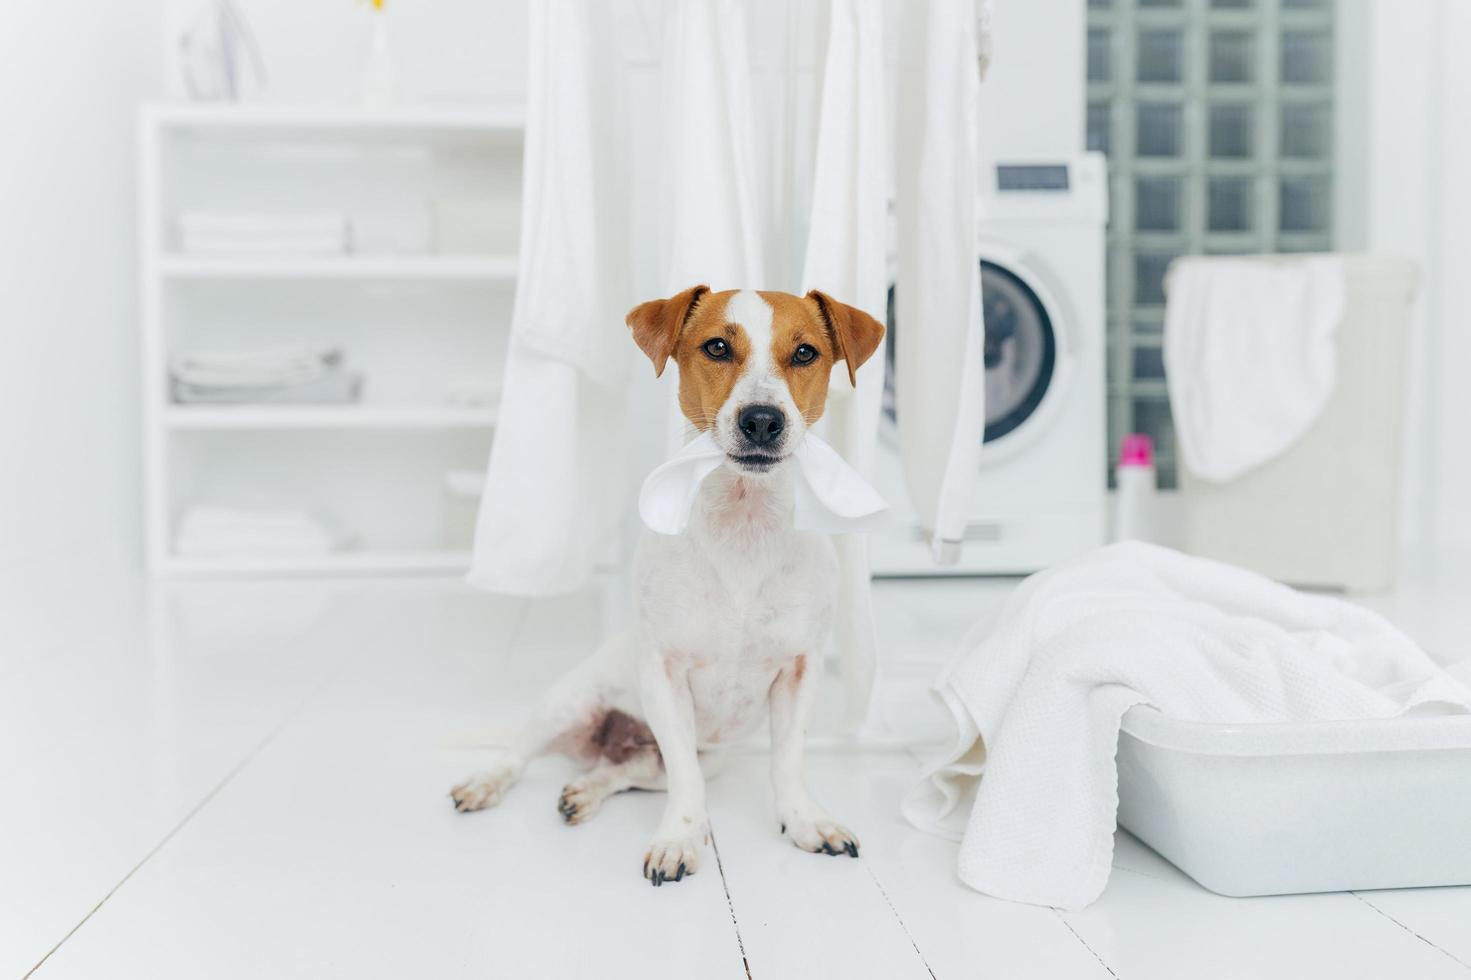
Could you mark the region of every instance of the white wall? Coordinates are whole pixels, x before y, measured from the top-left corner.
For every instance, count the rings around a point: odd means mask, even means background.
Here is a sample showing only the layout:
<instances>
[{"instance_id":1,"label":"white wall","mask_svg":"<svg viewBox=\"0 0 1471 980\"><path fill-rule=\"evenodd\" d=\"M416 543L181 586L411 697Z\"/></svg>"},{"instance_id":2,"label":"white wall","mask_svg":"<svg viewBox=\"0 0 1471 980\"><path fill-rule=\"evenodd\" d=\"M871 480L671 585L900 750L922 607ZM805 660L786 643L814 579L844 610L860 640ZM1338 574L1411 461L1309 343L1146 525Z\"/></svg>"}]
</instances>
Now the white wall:
<instances>
[{"instance_id":1,"label":"white wall","mask_svg":"<svg viewBox=\"0 0 1471 980\"><path fill-rule=\"evenodd\" d=\"M136 549L138 520L134 179L136 102L162 88L159 48L162 2L98 3L91 0L48 0L10 8L0 38L0 241L0 547L0 572L20 558L77 549Z\"/></svg>"},{"instance_id":2,"label":"white wall","mask_svg":"<svg viewBox=\"0 0 1471 980\"><path fill-rule=\"evenodd\" d=\"M1344 246L1407 255L1421 264L1422 284L1413 324L1406 441L1405 532L1411 546L1459 549L1471 547L1471 509L1463 505L1471 488L1471 388L1464 375L1471 362L1471 158L1471 64L1463 56L1461 41L1471 34L1471 5L1462 0L1344 0L1341 12L1346 44L1340 55L1344 100L1340 212Z\"/></svg>"},{"instance_id":3,"label":"white wall","mask_svg":"<svg viewBox=\"0 0 1471 980\"><path fill-rule=\"evenodd\" d=\"M527 0L387 0L384 7L399 81L399 94L407 101L517 100L524 97L526 68ZM374 14L367 0L236 0L236 4L259 42L268 75L268 87L261 100L321 103L352 101L360 95L360 68L368 40L366 30ZM206 0L169 0L167 35L172 38L193 21ZM177 78L170 77L170 92L177 95L184 91Z\"/></svg>"},{"instance_id":4,"label":"white wall","mask_svg":"<svg viewBox=\"0 0 1471 980\"><path fill-rule=\"evenodd\" d=\"M1430 443L1435 448L1430 476L1434 490L1430 505L1435 516L1435 533L1461 549L1471 547L1471 389L1466 374L1471 367L1471 103L1471 61L1465 56L1465 39L1471 36L1471 4L1463 0L1438 0L1436 72L1432 93L1436 121L1429 153L1435 164L1428 278L1428 314L1435 326L1432 359L1436 372L1432 385Z\"/></svg>"},{"instance_id":5,"label":"white wall","mask_svg":"<svg viewBox=\"0 0 1471 980\"><path fill-rule=\"evenodd\" d=\"M980 120L982 152L993 158L1035 162L1071 156L1082 151L1085 144L1086 9L1084 0L992 0L993 59L981 92Z\"/></svg>"}]
</instances>

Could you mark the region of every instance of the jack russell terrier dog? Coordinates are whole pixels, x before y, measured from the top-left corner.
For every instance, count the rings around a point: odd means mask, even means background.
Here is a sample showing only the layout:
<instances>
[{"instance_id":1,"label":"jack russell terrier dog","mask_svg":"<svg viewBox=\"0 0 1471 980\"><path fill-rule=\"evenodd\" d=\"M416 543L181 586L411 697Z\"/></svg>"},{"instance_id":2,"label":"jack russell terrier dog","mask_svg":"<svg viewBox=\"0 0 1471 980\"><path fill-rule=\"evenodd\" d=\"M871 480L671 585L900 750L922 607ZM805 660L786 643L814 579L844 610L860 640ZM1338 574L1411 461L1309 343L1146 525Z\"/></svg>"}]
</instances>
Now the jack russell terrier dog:
<instances>
[{"instance_id":1,"label":"jack russell terrier dog","mask_svg":"<svg viewBox=\"0 0 1471 980\"><path fill-rule=\"evenodd\" d=\"M670 357L679 365L679 406L695 429L711 433L726 459L700 486L688 527L678 536L644 531L632 567L637 622L555 683L513 739L502 762L450 791L457 811L468 812L494 805L537 754L559 751L588 765L590 771L564 788L557 807L568 824L589 819L609 796L630 789L668 789L668 804L643 860L644 875L654 886L695 873L710 835L699 752L746 736L769 710L772 782L780 831L802 850L857 857L859 840L810 796L804 770L804 727L819 679L835 601L837 562L830 538L793 527L792 453L823 412L834 363L845 360L850 383L883 339L884 328L874 318L815 290L802 297L777 292L733 291L713 293L703 284L666 299L639 304L626 318L634 339L661 375Z\"/></svg>"}]
</instances>

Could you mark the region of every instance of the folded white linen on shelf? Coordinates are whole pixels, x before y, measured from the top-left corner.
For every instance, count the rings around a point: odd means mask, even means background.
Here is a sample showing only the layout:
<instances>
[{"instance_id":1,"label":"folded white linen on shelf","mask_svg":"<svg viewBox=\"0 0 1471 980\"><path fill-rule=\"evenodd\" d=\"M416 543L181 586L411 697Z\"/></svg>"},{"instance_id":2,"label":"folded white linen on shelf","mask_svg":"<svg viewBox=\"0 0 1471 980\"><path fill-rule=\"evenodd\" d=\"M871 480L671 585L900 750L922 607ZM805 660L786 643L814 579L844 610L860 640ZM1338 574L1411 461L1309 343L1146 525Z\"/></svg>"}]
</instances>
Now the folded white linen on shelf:
<instances>
[{"instance_id":1,"label":"folded white linen on shelf","mask_svg":"<svg viewBox=\"0 0 1471 980\"><path fill-rule=\"evenodd\" d=\"M364 377L359 373L334 370L311 380L281 385L200 385L187 383L175 378L171 379L170 393L172 401L179 404L348 404L358 402L361 398Z\"/></svg>"},{"instance_id":2,"label":"folded white linen on shelf","mask_svg":"<svg viewBox=\"0 0 1471 980\"><path fill-rule=\"evenodd\" d=\"M1115 755L1122 716L1134 704L1151 704L1173 720L1242 723L1389 718L1432 702L1471 711L1471 693L1380 615L1337 598L1301 593L1251 572L1147 544L1128 542L1110 546L1026 579L1009 598L995 621L974 629L934 690L955 723L955 740L902 805L905 816L919 828L961 840L958 874L969 886L996 897L1066 909L1084 908L1103 891L1110 869L1118 799Z\"/></svg>"},{"instance_id":3,"label":"folded white linen on shelf","mask_svg":"<svg viewBox=\"0 0 1471 980\"><path fill-rule=\"evenodd\" d=\"M332 256L345 253L343 243L337 239L320 237L289 237L240 239L198 235L185 235L180 238L180 249L185 253L196 255L255 258Z\"/></svg>"},{"instance_id":4,"label":"folded white linen on shelf","mask_svg":"<svg viewBox=\"0 0 1471 980\"><path fill-rule=\"evenodd\" d=\"M1191 473L1211 482L1227 482L1280 455L1304 435L1320 415L1334 388L1336 372L1335 335L1343 314L1345 287L1343 264L1337 256L1316 255L1296 257L1187 257L1173 261L1166 278L1167 300L1163 354L1172 414L1182 460Z\"/></svg>"},{"instance_id":5,"label":"folded white linen on shelf","mask_svg":"<svg viewBox=\"0 0 1471 980\"><path fill-rule=\"evenodd\" d=\"M170 365L172 377L183 383L196 386L255 386L268 387L302 383L317 379L343 363L343 351L337 347L282 346L241 350L210 350L186 353L175 358Z\"/></svg>"},{"instance_id":6,"label":"folded white linen on shelf","mask_svg":"<svg viewBox=\"0 0 1471 980\"><path fill-rule=\"evenodd\" d=\"M349 226L346 216L338 214L277 214L245 212L184 211L176 217L180 248L185 252L201 253L259 255L266 254L309 254L342 253L348 248Z\"/></svg>"},{"instance_id":7,"label":"folded white linen on shelf","mask_svg":"<svg viewBox=\"0 0 1471 980\"><path fill-rule=\"evenodd\" d=\"M432 237L431 219L427 208L355 214L349 221L350 251L358 255L421 255L430 252Z\"/></svg>"},{"instance_id":8,"label":"folded white linen on shelf","mask_svg":"<svg viewBox=\"0 0 1471 980\"><path fill-rule=\"evenodd\" d=\"M201 351L180 356L170 365L170 394L173 402L185 404L340 404L360 400L363 383L362 374L343 371L343 351L332 347L289 346L248 350Z\"/></svg>"},{"instance_id":9,"label":"folded white linen on shelf","mask_svg":"<svg viewBox=\"0 0 1471 980\"><path fill-rule=\"evenodd\" d=\"M253 235L270 236L336 233L347 229L347 216L339 213L290 213L211 211L182 211L177 218L178 227L183 230L205 233L246 237Z\"/></svg>"},{"instance_id":10,"label":"folded white linen on shelf","mask_svg":"<svg viewBox=\"0 0 1471 980\"><path fill-rule=\"evenodd\" d=\"M175 540L175 553L184 557L263 555L322 555L343 549L350 543L349 539L317 517L305 511L286 509L251 509L204 504L191 507L182 517Z\"/></svg>"},{"instance_id":11,"label":"folded white linen on shelf","mask_svg":"<svg viewBox=\"0 0 1471 980\"><path fill-rule=\"evenodd\" d=\"M500 377L486 372L464 372L451 375L447 380L444 393L445 400L450 404L470 407L491 406L496 404L502 392L502 381Z\"/></svg>"},{"instance_id":12,"label":"folded white linen on shelf","mask_svg":"<svg viewBox=\"0 0 1471 980\"><path fill-rule=\"evenodd\" d=\"M887 525L887 502L834 449L810 431L804 435L792 453L796 466L794 526L798 529L834 534L881 529ZM643 483L639 498L639 513L646 526L660 534L673 535L681 533L687 525L698 496L700 486L727 457L707 431L681 448L673 457L652 471Z\"/></svg>"}]
</instances>

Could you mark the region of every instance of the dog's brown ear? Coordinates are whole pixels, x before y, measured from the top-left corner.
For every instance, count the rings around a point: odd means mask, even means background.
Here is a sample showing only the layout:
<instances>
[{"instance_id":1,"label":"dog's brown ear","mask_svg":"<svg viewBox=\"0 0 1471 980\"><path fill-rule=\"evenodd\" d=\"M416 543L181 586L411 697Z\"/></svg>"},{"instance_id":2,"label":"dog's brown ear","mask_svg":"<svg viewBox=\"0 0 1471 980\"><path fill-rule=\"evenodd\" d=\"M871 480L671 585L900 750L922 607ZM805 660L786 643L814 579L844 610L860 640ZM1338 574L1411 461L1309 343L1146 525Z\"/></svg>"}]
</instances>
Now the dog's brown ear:
<instances>
[{"instance_id":1,"label":"dog's brown ear","mask_svg":"<svg viewBox=\"0 0 1471 980\"><path fill-rule=\"evenodd\" d=\"M885 331L884 326L868 314L852 306L837 301L817 290L812 290L805 297L815 303L832 336L838 352L846 363L851 382L856 388L856 371L875 352L882 341Z\"/></svg>"},{"instance_id":2,"label":"dog's brown ear","mask_svg":"<svg viewBox=\"0 0 1471 980\"><path fill-rule=\"evenodd\" d=\"M697 285L668 299L648 301L637 306L626 316L626 323L631 329L634 340L653 363L657 377L661 376L669 358L674 351L679 334L701 297L710 291L708 285Z\"/></svg>"}]
</instances>

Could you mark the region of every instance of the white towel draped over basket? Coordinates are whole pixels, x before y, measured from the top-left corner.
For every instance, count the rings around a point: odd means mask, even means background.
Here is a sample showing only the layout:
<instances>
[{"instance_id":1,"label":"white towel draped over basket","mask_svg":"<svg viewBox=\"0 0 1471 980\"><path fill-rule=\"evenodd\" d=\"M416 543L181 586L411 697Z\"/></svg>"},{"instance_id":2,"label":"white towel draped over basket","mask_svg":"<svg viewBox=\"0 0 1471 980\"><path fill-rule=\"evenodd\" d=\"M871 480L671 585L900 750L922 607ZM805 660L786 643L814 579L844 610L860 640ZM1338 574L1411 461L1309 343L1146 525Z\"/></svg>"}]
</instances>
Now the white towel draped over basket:
<instances>
[{"instance_id":1,"label":"white towel draped over basket","mask_svg":"<svg viewBox=\"0 0 1471 980\"><path fill-rule=\"evenodd\" d=\"M1247 723L1395 718L1421 705L1440 704L1471 711L1471 692L1379 615L1337 598L1301 593L1250 572L1133 541L1108 547L1028 578L1010 597L995 622L978 626L937 683L936 693L955 723L955 740L904 805L905 815L920 828L961 839L958 874L971 887L996 897L1068 909L1084 908L1100 895L1109 877L1118 798L1115 756L1122 716L1134 705L1150 705L1178 721Z\"/></svg>"}]
</instances>

